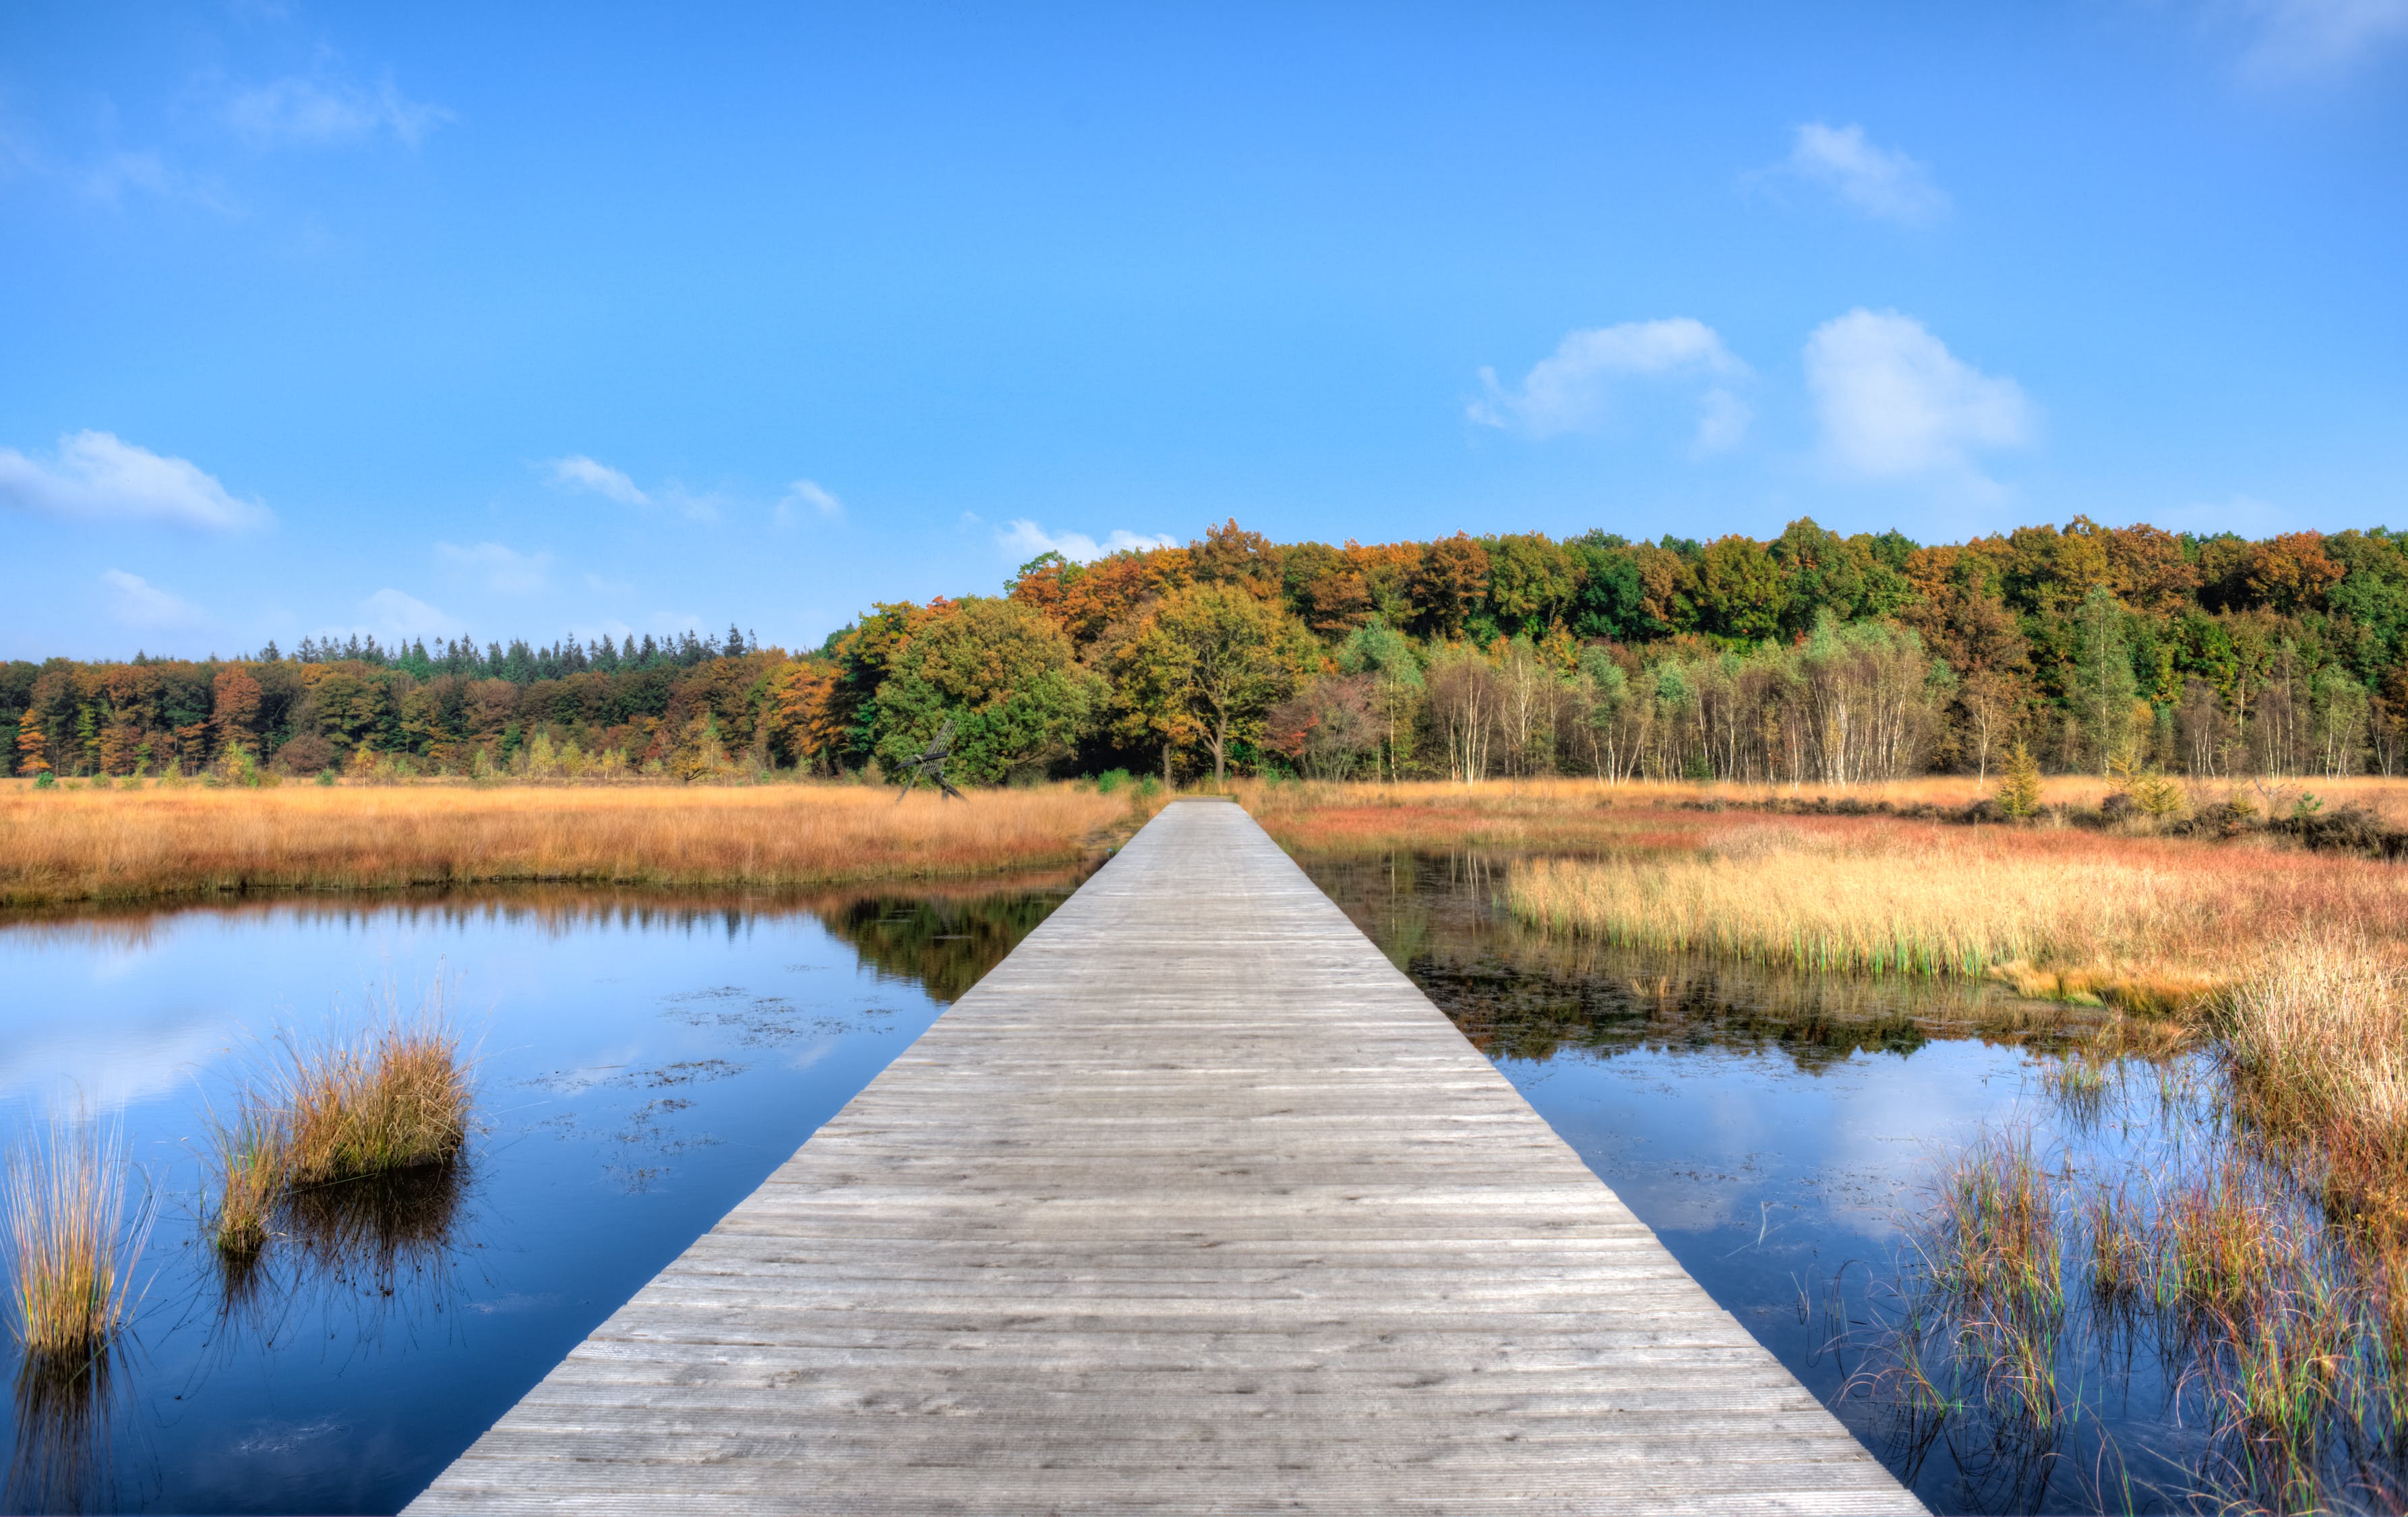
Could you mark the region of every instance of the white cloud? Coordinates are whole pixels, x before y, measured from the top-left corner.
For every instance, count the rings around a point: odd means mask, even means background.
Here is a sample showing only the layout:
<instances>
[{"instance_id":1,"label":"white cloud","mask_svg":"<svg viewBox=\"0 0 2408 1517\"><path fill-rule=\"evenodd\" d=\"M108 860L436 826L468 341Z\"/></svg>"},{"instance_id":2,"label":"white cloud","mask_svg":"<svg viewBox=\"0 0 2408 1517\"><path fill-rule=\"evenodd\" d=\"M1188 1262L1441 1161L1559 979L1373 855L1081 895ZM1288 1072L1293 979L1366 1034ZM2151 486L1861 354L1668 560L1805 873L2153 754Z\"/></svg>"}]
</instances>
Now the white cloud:
<instances>
[{"instance_id":1,"label":"white cloud","mask_svg":"<svg viewBox=\"0 0 2408 1517\"><path fill-rule=\"evenodd\" d=\"M1798 126L1787 167L1798 177L1826 186L1853 208L1876 218L1907 224L1926 223L1946 213L1949 197L1932 181L1924 166L1901 151L1884 149L1869 141L1861 126L1833 127L1819 122Z\"/></svg>"},{"instance_id":2,"label":"white cloud","mask_svg":"<svg viewBox=\"0 0 2408 1517\"><path fill-rule=\"evenodd\" d=\"M597 494L618 503L641 508L662 506L695 521L715 521L720 516L718 495L695 493L672 479L649 492L638 486L629 475L585 455L572 455L550 461L550 481L556 487Z\"/></svg>"},{"instance_id":3,"label":"white cloud","mask_svg":"<svg viewBox=\"0 0 2408 1517\"><path fill-rule=\"evenodd\" d=\"M396 589L383 587L359 603L359 610L367 622L369 630L390 639L456 637L465 630L463 623L446 612Z\"/></svg>"},{"instance_id":4,"label":"white cloud","mask_svg":"<svg viewBox=\"0 0 2408 1517\"><path fill-rule=\"evenodd\" d=\"M775 508L774 521L779 527L793 526L807 509L826 520L842 521L845 509L839 499L814 481L806 479L794 481Z\"/></svg>"},{"instance_id":5,"label":"white cloud","mask_svg":"<svg viewBox=\"0 0 2408 1517\"><path fill-rule=\"evenodd\" d=\"M109 616L122 624L136 629L168 630L194 627L208 620L199 608L179 596L152 585L139 576L111 568L99 577L108 591Z\"/></svg>"},{"instance_id":6,"label":"white cloud","mask_svg":"<svg viewBox=\"0 0 2408 1517\"><path fill-rule=\"evenodd\" d=\"M499 594L528 594L539 593L548 587L547 572L552 558L549 552L520 553L501 544L488 541L466 548L439 541L435 546L436 556L457 570L481 578L487 588Z\"/></svg>"},{"instance_id":7,"label":"white cloud","mask_svg":"<svg viewBox=\"0 0 2408 1517\"><path fill-rule=\"evenodd\" d=\"M1700 413L1693 445L1696 451L1705 453L1727 451L1738 445L1753 419L1753 410L1747 404L1727 389L1717 387L1708 390L1700 400Z\"/></svg>"},{"instance_id":8,"label":"white cloud","mask_svg":"<svg viewBox=\"0 0 2408 1517\"><path fill-rule=\"evenodd\" d=\"M413 149L433 130L454 118L443 108L406 99L389 77L371 89L323 75L311 77L293 76L235 93L225 105L225 120L239 136L257 148L289 144L322 146L355 141L386 132Z\"/></svg>"},{"instance_id":9,"label":"white cloud","mask_svg":"<svg viewBox=\"0 0 2408 1517\"><path fill-rule=\"evenodd\" d=\"M1072 562L1084 564L1116 552L1178 546L1177 540L1166 535L1147 535L1114 529L1100 544L1094 538L1082 533L1047 533L1036 522L1018 518L995 534L997 544L1023 562L1047 551L1058 552Z\"/></svg>"},{"instance_id":10,"label":"white cloud","mask_svg":"<svg viewBox=\"0 0 2408 1517\"><path fill-rule=\"evenodd\" d=\"M595 494L621 504L642 506L651 504L651 497L624 472L601 464L587 455L573 455L552 461L551 480L555 486Z\"/></svg>"},{"instance_id":11,"label":"white cloud","mask_svg":"<svg viewBox=\"0 0 2408 1517\"><path fill-rule=\"evenodd\" d=\"M2256 37L2243 56L2243 71L2272 81L2287 82L2344 73L2388 47L2408 41L2408 0L2245 0L2245 10L2255 22Z\"/></svg>"},{"instance_id":12,"label":"white cloud","mask_svg":"<svg viewBox=\"0 0 2408 1517\"><path fill-rule=\"evenodd\" d=\"M265 524L272 518L263 505L233 497L216 479L185 459L160 455L105 432L87 430L61 437L54 457L46 463L7 448L0 448L0 504L64 520L85 522L158 522L210 530L230 531Z\"/></svg>"},{"instance_id":13,"label":"white cloud","mask_svg":"<svg viewBox=\"0 0 2408 1517\"><path fill-rule=\"evenodd\" d=\"M1826 455L1843 473L1877 479L1952 475L1986 487L1971 460L1976 451L2022 445L2030 441L2038 427L2034 409L2013 379L1986 376L1955 357L1921 322L1894 311L1875 312L1859 308L1815 329L1804 348L1807 381L1822 424Z\"/></svg>"},{"instance_id":14,"label":"white cloud","mask_svg":"<svg viewBox=\"0 0 2408 1517\"><path fill-rule=\"evenodd\" d=\"M1469 419L1484 425L1518 429L1536 438L1594 428L1609 418L1616 381L1634 379L1660 381L1686 381L1746 376L1748 367L1730 353L1713 328L1691 318L1675 318L1571 331L1550 357L1538 362L1513 391L1501 387L1493 367L1478 371L1486 394L1468 407ZM1727 390L1709 389L1698 436L1700 446L1727 447L1736 443L1746 423L1747 410Z\"/></svg>"}]
</instances>

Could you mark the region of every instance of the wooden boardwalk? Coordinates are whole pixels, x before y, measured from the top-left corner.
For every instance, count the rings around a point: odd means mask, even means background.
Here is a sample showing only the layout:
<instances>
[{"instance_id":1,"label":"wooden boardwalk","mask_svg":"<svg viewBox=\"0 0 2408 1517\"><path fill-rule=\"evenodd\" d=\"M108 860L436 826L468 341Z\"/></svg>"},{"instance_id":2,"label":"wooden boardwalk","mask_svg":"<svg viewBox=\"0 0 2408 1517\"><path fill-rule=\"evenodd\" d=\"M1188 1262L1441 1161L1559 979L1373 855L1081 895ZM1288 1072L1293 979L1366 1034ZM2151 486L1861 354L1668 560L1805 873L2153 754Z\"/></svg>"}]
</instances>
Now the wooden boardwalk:
<instances>
[{"instance_id":1,"label":"wooden boardwalk","mask_svg":"<svg viewBox=\"0 0 2408 1517\"><path fill-rule=\"evenodd\" d=\"M620 1511L833 1512L1912 1512L1923 1510L1780 1365L1708 1296L1507 1082L1235 805L1192 801L1168 808L751 1196L604 1324L408 1508L411 1512Z\"/></svg>"}]
</instances>

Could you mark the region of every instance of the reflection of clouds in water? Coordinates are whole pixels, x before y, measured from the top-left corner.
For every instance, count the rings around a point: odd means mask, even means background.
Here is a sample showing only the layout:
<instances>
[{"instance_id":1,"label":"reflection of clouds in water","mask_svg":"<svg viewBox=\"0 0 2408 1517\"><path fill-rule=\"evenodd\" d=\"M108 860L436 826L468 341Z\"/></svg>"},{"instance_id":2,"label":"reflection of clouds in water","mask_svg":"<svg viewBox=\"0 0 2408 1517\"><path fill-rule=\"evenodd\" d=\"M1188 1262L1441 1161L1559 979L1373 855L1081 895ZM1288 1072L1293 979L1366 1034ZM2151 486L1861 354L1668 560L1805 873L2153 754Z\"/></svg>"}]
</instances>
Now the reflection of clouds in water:
<instances>
[{"instance_id":1,"label":"reflection of clouds in water","mask_svg":"<svg viewBox=\"0 0 2408 1517\"><path fill-rule=\"evenodd\" d=\"M1862 1052L1808 1073L1780 1052L1641 1051L1592 1061L1557 1057L1540 1068L1555 1077L1552 1084L1516 1066L1512 1077L1612 1187L1644 1213L1651 1225L1667 1232L1758 1232L1765 1202L1822 1211L1847 1229L1885 1235L1927 1172L1931 1154L1961 1142L1983 1123L2008 1119L2024 1086L2022 1052L1967 1041L1929 1043L1911 1055Z\"/></svg>"},{"instance_id":2,"label":"reflection of clouds in water","mask_svg":"<svg viewBox=\"0 0 2408 1517\"><path fill-rule=\"evenodd\" d=\"M294 1452L305 1444L343 1430L347 1424L330 1417L306 1424L269 1424L236 1442L230 1451L236 1454L280 1454Z\"/></svg>"},{"instance_id":3,"label":"reflection of clouds in water","mask_svg":"<svg viewBox=\"0 0 2408 1517\"><path fill-rule=\"evenodd\" d=\"M71 1109L78 1100L102 1111L148 1103L187 1087L197 1070L229 1052L239 1033L236 1023L222 1013L194 1012L120 1027L93 1026L90 1018L62 1015L55 1023L33 1029L30 1042L16 1028L0 1055L0 1102L21 1102L42 1109Z\"/></svg>"},{"instance_id":4,"label":"reflection of clouds in water","mask_svg":"<svg viewBox=\"0 0 2408 1517\"><path fill-rule=\"evenodd\" d=\"M838 1038L824 1038L803 1047L787 1063L786 1067L798 1071L808 1070L841 1049L844 1041Z\"/></svg>"},{"instance_id":5,"label":"reflection of clouds in water","mask_svg":"<svg viewBox=\"0 0 2408 1517\"><path fill-rule=\"evenodd\" d=\"M1816 1162L1826 1174L1826 1195L1832 1210L1875 1231L1886 1231L1895 1221L1893 1209L1924 1182L1935 1156L1961 1146L1980 1126L2012 1121L2028 1057L2022 1052L1967 1041L1931 1043L1909 1056L1858 1054L1850 1063L1872 1066L1856 1076L1858 1087L1834 1104Z\"/></svg>"}]
</instances>

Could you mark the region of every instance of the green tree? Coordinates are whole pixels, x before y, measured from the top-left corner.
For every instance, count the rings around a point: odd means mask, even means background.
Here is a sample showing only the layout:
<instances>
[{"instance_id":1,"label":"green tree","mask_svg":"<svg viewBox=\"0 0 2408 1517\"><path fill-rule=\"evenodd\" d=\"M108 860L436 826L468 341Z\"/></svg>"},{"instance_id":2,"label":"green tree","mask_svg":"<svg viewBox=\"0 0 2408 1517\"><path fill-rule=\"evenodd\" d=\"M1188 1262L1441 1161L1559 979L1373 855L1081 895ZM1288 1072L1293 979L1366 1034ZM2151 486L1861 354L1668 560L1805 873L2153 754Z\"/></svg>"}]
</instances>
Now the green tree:
<instances>
[{"instance_id":1,"label":"green tree","mask_svg":"<svg viewBox=\"0 0 2408 1517\"><path fill-rule=\"evenodd\" d=\"M1500 627L1536 637L1543 635L1569 608L1579 588L1572 564L1564 550L1541 534L1507 535L1484 541L1489 569L1487 587L1488 604Z\"/></svg>"},{"instance_id":2,"label":"green tree","mask_svg":"<svg viewBox=\"0 0 2408 1517\"><path fill-rule=\"evenodd\" d=\"M997 783L1016 773L1037 770L1068 755L1086 729L1101 694L1098 679L1077 665L1070 639L1041 611L1015 600L972 596L953 603L922 622L896 653L878 694L880 733L875 751L890 767L924 751L948 722L953 724L948 776L959 782Z\"/></svg>"},{"instance_id":3,"label":"green tree","mask_svg":"<svg viewBox=\"0 0 2408 1517\"><path fill-rule=\"evenodd\" d=\"M1141 730L1161 735L1167 745L1179 733L1194 732L1212 756L1215 782L1225 780L1233 748L1258 741L1264 710L1292 691L1298 672L1317 656L1317 649L1299 623L1250 593L1222 584L1203 582L1165 596L1118 647L1113 663L1116 686L1124 686L1123 700Z\"/></svg>"},{"instance_id":4,"label":"green tree","mask_svg":"<svg viewBox=\"0 0 2408 1517\"><path fill-rule=\"evenodd\" d=\"M1727 536L1706 546L1696 569L1701 623L1706 630L1735 638L1760 639L1778 632L1788 597L1780 568L1765 547L1745 537Z\"/></svg>"},{"instance_id":5,"label":"green tree","mask_svg":"<svg viewBox=\"0 0 2408 1517\"><path fill-rule=\"evenodd\" d=\"M2025 818L2035 814L2039 810L2042 780L2038 763L2025 743L2017 741L2009 755L1998 798L2002 810L2011 818Z\"/></svg>"},{"instance_id":6,"label":"green tree","mask_svg":"<svg viewBox=\"0 0 2408 1517\"><path fill-rule=\"evenodd\" d=\"M2067 695L2072 713L2103 776L2127 741L2137 688L2126 629L2126 612L2114 594L2102 586L2095 586L2085 598L2074 614L2075 651Z\"/></svg>"}]
</instances>

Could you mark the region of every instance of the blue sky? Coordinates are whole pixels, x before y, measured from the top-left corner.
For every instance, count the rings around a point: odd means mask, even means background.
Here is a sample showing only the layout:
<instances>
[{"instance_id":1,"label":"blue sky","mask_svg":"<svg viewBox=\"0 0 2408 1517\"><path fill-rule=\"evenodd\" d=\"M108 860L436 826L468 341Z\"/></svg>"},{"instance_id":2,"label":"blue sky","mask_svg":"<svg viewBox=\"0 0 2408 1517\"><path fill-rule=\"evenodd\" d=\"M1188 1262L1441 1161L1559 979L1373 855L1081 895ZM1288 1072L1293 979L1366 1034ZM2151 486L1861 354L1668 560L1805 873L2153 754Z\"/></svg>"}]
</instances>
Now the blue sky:
<instances>
[{"instance_id":1,"label":"blue sky","mask_svg":"<svg viewBox=\"0 0 2408 1517\"><path fill-rule=\"evenodd\" d=\"M0 530L8 547L0 656L229 651L329 631L480 638L747 627L787 646L814 643L868 602L992 590L1039 548L1193 536L1227 515L1276 537L1378 540L1489 530L1769 535L1795 517L1938 539L2074 515L2207 531L2408 523L2408 0L2030 1L1982 6L779 7L11 4L0 16Z\"/></svg>"}]
</instances>

